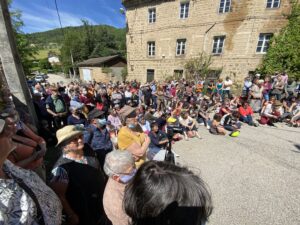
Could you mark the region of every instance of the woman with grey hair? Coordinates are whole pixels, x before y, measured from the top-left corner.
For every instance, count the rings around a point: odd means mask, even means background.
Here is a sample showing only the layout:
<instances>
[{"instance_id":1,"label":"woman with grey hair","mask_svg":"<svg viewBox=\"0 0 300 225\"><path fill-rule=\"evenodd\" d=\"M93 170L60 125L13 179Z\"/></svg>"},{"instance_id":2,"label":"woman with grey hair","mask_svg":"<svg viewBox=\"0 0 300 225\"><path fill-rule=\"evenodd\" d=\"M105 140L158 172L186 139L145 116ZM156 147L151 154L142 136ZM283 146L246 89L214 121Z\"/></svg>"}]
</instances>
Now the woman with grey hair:
<instances>
[{"instance_id":1,"label":"woman with grey hair","mask_svg":"<svg viewBox=\"0 0 300 225\"><path fill-rule=\"evenodd\" d=\"M129 218L124 211L122 205L125 187L128 182L133 178L136 172L135 165L135 160L130 152L126 151L115 150L107 154L105 161L104 168L105 173L108 175L109 179L106 186L103 198L103 204L105 212L107 216L111 221L115 225L128 225Z\"/></svg>"}]
</instances>

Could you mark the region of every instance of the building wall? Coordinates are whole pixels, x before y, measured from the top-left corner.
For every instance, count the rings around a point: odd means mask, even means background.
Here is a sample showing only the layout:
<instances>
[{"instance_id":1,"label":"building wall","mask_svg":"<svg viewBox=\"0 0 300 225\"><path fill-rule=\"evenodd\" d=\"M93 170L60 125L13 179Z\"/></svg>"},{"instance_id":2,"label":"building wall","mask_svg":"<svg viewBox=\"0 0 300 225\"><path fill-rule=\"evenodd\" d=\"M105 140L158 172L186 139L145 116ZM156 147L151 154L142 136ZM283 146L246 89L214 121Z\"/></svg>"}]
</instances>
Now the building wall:
<instances>
[{"instance_id":1,"label":"building wall","mask_svg":"<svg viewBox=\"0 0 300 225\"><path fill-rule=\"evenodd\" d=\"M181 0L161 1L149 1L145 3L139 0L125 0L126 14L128 28L127 41L128 79L137 79L145 83L147 69L155 69L155 79L160 80L173 75L174 70L183 69L185 61L202 52L212 54L213 36L225 35L226 36L222 54L211 58L213 59L212 69L222 69L221 77L229 75L233 79L239 82L259 65L264 54L257 54L256 49L260 33L272 33L277 34L287 21L283 15L290 13L290 5L289 0L281 0L280 8L266 9L266 0L232 0L231 12L221 14L218 12L219 8L220 0L190 0L189 17L185 19L179 19L179 13ZM184 56L176 57L176 39L186 38L186 52ZM147 57L147 41L155 41L156 55L153 57ZM156 23L148 24L148 8L156 7Z\"/></svg>"},{"instance_id":2,"label":"building wall","mask_svg":"<svg viewBox=\"0 0 300 225\"><path fill-rule=\"evenodd\" d=\"M89 69L91 72L91 79L96 81L97 82L108 82L111 80L114 82L118 81L122 81L122 75L121 77L122 69L125 67L110 67L112 71L112 72L108 74L102 72L102 68L100 67L80 67L79 69L80 75L80 79L83 80L84 80L83 71L83 69Z\"/></svg>"},{"instance_id":3,"label":"building wall","mask_svg":"<svg viewBox=\"0 0 300 225\"><path fill-rule=\"evenodd\" d=\"M89 69L91 72L91 79L96 81L97 82L109 82L110 80L110 75L107 74L102 72L102 68L100 67L80 67L79 69L80 75L80 79L83 80L84 80L83 73L83 69Z\"/></svg>"}]
</instances>

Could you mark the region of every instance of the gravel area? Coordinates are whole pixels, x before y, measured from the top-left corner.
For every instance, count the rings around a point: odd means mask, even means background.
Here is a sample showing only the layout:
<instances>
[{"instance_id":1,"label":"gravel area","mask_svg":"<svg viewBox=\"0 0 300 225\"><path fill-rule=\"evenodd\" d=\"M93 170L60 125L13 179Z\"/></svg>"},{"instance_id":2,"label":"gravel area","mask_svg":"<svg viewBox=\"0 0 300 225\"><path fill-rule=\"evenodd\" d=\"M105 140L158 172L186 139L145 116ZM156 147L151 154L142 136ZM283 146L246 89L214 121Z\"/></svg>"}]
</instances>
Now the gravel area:
<instances>
[{"instance_id":1,"label":"gravel area","mask_svg":"<svg viewBox=\"0 0 300 225\"><path fill-rule=\"evenodd\" d=\"M201 125L199 129L203 139L191 139L188 141L180 141L174 145L174 150L180 155L179 159L180 163L196 171L203 178L210 188L213 198L214 210L208 225L280 225L284 224L293 225L300 225L300 129L295 128L291 128L281 125L277 128L273 127L261 126L257 128L244 125L242 129L239 137L235 138L227 136L217 136L209 134L207 130Z\"/></svg>"}]
</instances>

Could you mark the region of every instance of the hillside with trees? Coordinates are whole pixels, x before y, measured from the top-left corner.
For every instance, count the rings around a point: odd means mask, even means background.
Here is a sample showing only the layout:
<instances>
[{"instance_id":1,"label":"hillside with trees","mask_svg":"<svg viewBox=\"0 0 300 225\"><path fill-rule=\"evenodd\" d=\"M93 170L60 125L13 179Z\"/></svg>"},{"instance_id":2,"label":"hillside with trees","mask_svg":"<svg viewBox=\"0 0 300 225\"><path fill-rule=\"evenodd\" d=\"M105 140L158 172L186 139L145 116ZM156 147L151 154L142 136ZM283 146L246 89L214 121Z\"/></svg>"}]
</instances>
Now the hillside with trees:
<instances>
[{"instance_id":1,"label":"hillside with trees","mask_svg":"<svg viewBox=\"0 0 300 225\"><path fill-rule=\"evenodd\" d=\"M57 70L61 70L66 73L73 72L73 69L76 68L76 63L89 58L99 57L113 55L119 55L125 57L126 55L126 30L104 25L90 25L88 21L82 20L82 26L76 27L66 27L62 29L56 29L48 31L29 34L25 34L29 43L34 46L38 50L34 57L35 60L40 61L45 61L45 57L47 57L48 53L55 53L59 55L62 64L51 69ZM49 68L41 68L39 67L34 69L45 70ZM39 63L39 65L44 65L43 63ZM72 59L74 63L72 64Z\"/></svg>"}]
</instances>

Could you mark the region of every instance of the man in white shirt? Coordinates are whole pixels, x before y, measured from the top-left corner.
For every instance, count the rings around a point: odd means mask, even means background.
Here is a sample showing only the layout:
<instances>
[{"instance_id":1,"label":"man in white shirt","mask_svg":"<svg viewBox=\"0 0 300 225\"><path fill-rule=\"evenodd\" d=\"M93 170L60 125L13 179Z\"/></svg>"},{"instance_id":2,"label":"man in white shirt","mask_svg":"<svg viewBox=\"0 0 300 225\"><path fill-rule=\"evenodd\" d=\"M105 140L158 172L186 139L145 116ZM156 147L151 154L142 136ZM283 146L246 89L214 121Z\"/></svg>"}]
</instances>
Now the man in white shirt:
<instances>
[{"instance_id":1,"label":"man in white shirt","mask_svg":"<svg viewBox=\"0 0 300 225\"><path fill-rule=\"evenodd\" d=\"M226 95L227 95L229 99L231 96L231 87L233 83L231 79L230 81L230 79L227 75L225 82L224 80L223 91L222 98L224 102L225 96Z\"/></svg>"}]
</instances>

